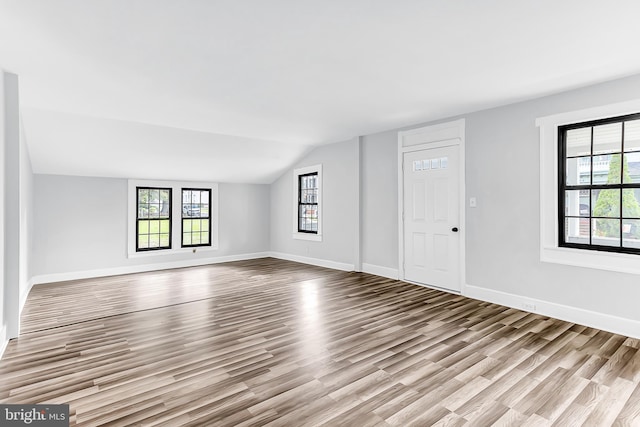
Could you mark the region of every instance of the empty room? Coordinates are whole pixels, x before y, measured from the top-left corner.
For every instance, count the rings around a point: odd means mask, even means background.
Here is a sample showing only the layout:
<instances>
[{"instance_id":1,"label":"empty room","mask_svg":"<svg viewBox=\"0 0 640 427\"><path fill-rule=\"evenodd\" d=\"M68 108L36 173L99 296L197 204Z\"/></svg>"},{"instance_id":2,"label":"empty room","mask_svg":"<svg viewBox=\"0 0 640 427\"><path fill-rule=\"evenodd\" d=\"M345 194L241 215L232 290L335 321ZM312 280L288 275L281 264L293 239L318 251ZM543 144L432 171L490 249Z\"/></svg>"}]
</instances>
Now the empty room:
<instances>
[{"instance_id":1,"label":"empty room","mask_svg":"<svg viewBox=\"0 0 640 427\"><path fill-rule=\"evenodd\" d=\"M640 426L640 108L639 1L568 1L349 0L341 1L175 0L0 0L0 426Z\"/></svg>"}]
</instances>

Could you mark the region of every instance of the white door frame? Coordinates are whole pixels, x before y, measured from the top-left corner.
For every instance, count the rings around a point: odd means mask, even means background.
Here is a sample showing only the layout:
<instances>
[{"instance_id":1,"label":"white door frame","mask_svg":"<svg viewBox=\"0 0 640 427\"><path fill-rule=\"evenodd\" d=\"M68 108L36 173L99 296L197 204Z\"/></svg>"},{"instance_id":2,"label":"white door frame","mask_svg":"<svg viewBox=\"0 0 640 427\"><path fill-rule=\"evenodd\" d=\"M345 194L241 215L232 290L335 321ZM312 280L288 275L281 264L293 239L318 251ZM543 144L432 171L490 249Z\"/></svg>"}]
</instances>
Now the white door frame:
<instances>
[{"instance_id":1,"label":"white door frame","mask_svg":"<svg viewBox=\"0 0 640 427\"><path fill-rule=\"evenodd\" d=\"M404 228L404 176L403 163L404 153L448 146L458 145L460 155L459 180L460 184L459 195L459 219L460 223L459 228L460 241L459 252L459 275L461 294L465 294L466 274L466 247L465 242L466 230L465 209L466 205L465 160L465 118L454 121L398 132L398 238L399 262L398 267L399 279L405 281Z\"/></svg>"}]
</instances>

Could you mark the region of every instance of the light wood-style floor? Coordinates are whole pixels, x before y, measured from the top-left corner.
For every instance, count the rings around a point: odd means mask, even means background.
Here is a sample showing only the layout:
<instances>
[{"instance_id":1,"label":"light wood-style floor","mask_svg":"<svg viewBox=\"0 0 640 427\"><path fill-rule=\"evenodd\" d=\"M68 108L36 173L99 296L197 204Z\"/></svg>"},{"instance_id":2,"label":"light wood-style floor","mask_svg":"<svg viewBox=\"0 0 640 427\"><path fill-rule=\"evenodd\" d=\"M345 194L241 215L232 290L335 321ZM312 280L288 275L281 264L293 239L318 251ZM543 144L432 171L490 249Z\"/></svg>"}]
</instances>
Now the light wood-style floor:
<instances>
[{"instance_id":1,"label":"light wood-style floor","mask_svg":"<svg viewBox=\"0 0 640 427\"><path fill-rule=\"evenodd\" d=\"M343 425L348 426L489 426L579 426L640 425L640 341L521 311L371 275L335 271L267 258L201 267L36 286L29 297L22 320L23 335L10 343L0 363L0 403L70 403L72 425L263 426Z\"/></svg>"}]
</instances>

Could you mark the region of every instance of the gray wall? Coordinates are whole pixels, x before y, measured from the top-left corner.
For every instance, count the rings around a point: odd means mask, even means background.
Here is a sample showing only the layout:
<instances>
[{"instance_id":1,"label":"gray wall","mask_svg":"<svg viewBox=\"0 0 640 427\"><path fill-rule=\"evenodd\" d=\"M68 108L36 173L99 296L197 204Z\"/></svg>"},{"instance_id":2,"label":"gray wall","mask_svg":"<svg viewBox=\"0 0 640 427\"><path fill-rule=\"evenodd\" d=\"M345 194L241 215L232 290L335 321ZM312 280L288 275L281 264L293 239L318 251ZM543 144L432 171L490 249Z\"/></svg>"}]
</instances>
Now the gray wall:
<instances>
[{"instance_id":1,"label":"gray wall","mask_svg":"<svg viewBox=\"0 0 640 427\"><path fill-rule=\"evenodd\" d=\"M397 205L398 201L397 156L397 130L387 132L364 136L362 140L361 153L362 192L361 196L362 210L362 246L361 251L363 264L369 264L382 267L398 269L398 218Z\"/></svg>"},{"instance_id":2,"label":"gray wall","mask_svg":"<svg viewBox=\"0 0 640 427\"><path fill-rule=\"evenodd\" d=\"M598 106L640 98L640 75L631 77L521 103L442 120L447 121L462 117L466 119L466 194L477 198L478 208L466 208L466 264L467 284L488 289L640 321L637 303L640 298L639 279L635 275L539 262L540 234L539 217L539 129L534 125L537 117ZM397 201L397 130L363 137L361 168L363 172L362 259L364 263L398 268ZM431 123L412 126L421 127Z\"/></svg>"},{"instance_id":3,"label":"gray wall","mask_svg":"<svg viewBox=\"0 0 640 427\"><path fill-rule=\"evenodd\" d=\"M534 125L537 117L640 98L640 76L627 78L540 99L466 115L467 168L466 183L467 195L478 197L478 207L474 209L467 208L467 283L476 286L636 320L640 320L637 302L640 298L639 280L637 275L616 273L600 270L543 263L539 261L540 238L539 129Z\"/></svg>"},{"instance_id":4,"label":"gray wall","mask_svg":"<svg viewBox=\"0 0 640 427\"><path fill-rule=\"evenodd\" d=\"M127 259L127 179L61 176L35 174L34 179L34 218L37 241L34 250L33 275L38 276L60 273L71 273L192 260L269 251L269 185L219 184L219 250Z\"/></svg>"},{"instance_id":5,"label":"gray wall","mask_svg":"<svg viewBox=\"0 0 640 427\"><path fill-rule=\"evenodd\" d=\"M357 244L358 206L354 201L354 195L358 195L358 138L348 141L322 146L314 150L298 162L271 185L271 250L275 252L354 265ZM322 242L293 239L293 170L298 168L322 164Z\"/></svg>"}]
</instances>

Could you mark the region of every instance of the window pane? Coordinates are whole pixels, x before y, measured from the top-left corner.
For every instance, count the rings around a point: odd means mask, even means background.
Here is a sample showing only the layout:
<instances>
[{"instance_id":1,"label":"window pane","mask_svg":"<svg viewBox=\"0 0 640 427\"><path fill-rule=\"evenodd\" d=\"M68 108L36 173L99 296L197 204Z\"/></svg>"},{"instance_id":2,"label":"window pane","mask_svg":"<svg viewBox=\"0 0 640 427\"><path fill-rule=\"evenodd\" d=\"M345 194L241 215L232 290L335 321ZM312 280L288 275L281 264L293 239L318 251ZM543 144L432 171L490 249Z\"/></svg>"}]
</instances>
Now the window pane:
<instances>
[{"instance_id":1,"label":"window pane","mask_svg":"<svg viewBox=\"0 0 640 427\"><path fill-rule=\"evenodd\" d=\"M623 220L623 247L632 248L640 248L640 220Z\"/></svg>"},{"instance_id":2,"label":"window pane","mask_svg":"<svg viewBox=\"0 0 640 427\"><path fill-rule=\"evenodd\" d=\"M640 152L634 152L630 153L624 154L624 183L640 183Z\"/></svg>"},{"instance_id":3,"label":"window pane","mask_svg":"<svg viewBox=\"0 0 640 427\"><path fill-rule=\"evenodd\" d=\"M590 218L565 218L565 241L568 243L589 244L589 236Z\"/></svg>"},{"instance_id":4,"label":"window pane","mask_svg":"<svg viewBox=\"0 0 640 427\"><path fill-rule=\"evenodd\" d=\"M160 199L160 191L157 189L150 189L149 192L149 202L152 203L159 203Z\"/></svg>"},{"instance_id":5,"label":"window pane","mask_svg":"<svg viewBox=\"0 0 640 427\"><path fill-rule=\"evenodd\" d=\"M620 217L620 189L606 189L604 190L592 190L593 213L591 214L595 217Z\"/></svg>"},{"instance_id":6,"label":"window pane","mask_svg":"<svg viewBox=\"0 0 640 427\"><path fill-rule=\"evenodd\" d=\"M149 221L149 233L152 234L158 234L160 231L160 221L158 220L153 220Z\"/></svg>"},{"instance_id":7,"label":"window pane","mask_svg":"<svg viewBox=\"0 0 640 427\"><path fill-rule=\"evenodd\" d=\"M192 220L191 229L192 232L200 232L201 227L200 226L200 220Z\"/></svg>"},{"instance_id":8,"label":"window pane","mask_svg":"<svg viewBox=\"0 0 640 427\"><path fill-rule=\"evenodd\" d=\"M158 234L150 234L149 237L149 248L155 248L159 247L160 242L160 238Z\"/></svg>"},{"instance_id":9,"label":"window pane","mask_svg":"<svg viewBox=\"0 0 640 427\"><path fill-rule=\"evenodd\" d=\"M565 215L570 216L589 216L590 212L589 199L588 190L570 190L565 192Z\"/></svg>"},{"instance_id":10,"label":"window pane","mask_svg":"<svg viewBox=\"0 0 640 427\"><path fill-rule=\"evenodd\" d=\"M586 185L590 184L591 164L591 157L582 157L580 158L571 158L566 160L566 182L568 186L575 185Z\"/></svg>"},{"instance_id":11,"label":"window pane","mask_svg":"<svg viewBox=\"0 0 640 427\"><path fill-rule=\"evenodd\" d=\"M192 223L193 220L183 220L183 232L189 232L191 231Z\"/></svg>"},{"instance_id":12,"label":"window pane","mask_svg":"<svg viewBox=\"0 0 640 427\"><path fill-rule=\"evenodd\" d=\"M201 230L204 231L209 231L209 221L208 219L204 219L202 220L201 221Z\"/></svg>"},{"instance_id":13,"label":"window pane","mask_svg":"<svg viewBox=\"0 0 640 427\"><path fill-rule=\"evenodd\" d=\"M158 203L151 203L153 204L149 204L149 217L152 218L158 218L160 213L160 204Z\"/></svg>"},{"instance_id":14,"label":"window pane","mask_svg":"<svg viewBox=\"0 0 640 427\"><path fill-rule=\"evenodd\" d=\"M599 154L621 152L622 130L622 122L596 126L593 129L593 155Z\"/></svg>"},{"instance_id":15,"label":"window pane","mask_svg":"<svg viewBox=\"0 0 640 427\"><path fill-rule=\"evenodd\" d=\"M635 189L623 189L623 197L622 216L625 218L640 218L640 203L637 197L639 191Z\"/></svg>"},{"instance_id":16,"label":"window pane","mask_svg":"<svg viewBox=\"0 0 640 427\"><path fill-rule=\"evenodd\" d=\"M148 235L139 235L138 238L138 248L140 249L144 249L148 248Z\"/></svg>"},{"instance_id":17,"label":"window pane","mask_svg":"<svg viewBox=\"0 0 640 427\"><path fill-rule=\"evenodd\" d=\"M625 132L624 130L625 139L624 144L625 148L625 152L632 151L640 151L640 120L636 120L632 121L625 122Z\"/></svg>"},{"instance_id":18,"label":"window pane","mask_svg":"<svg viewBox=\"0 0 640 427\"><path fill-rule=\"evenodd\" d=\"M191 245L191 233L189 232L187 233L183 233L183 240L182 244L185 245Z\"/></svg>"},{"instance_id":19,"label":"window pane","mask_svg":"<svg viewBox=\"0 0 640 427\"><path fill-rule=\"evenodd\" d=\"M147 221L141 220L143 221L138 221L138 230L139 234L148 234L149 232L149 221Z\"/></svg>"},{"instance_id":20,"label":"window pane","mask_svg":"<svg viewBox=\"0 0 640 427\"><path fill-rule=\"evenodd\" d=\"M162 233L169 233L170 225L170 224L169 220L161 220L160 223L160 228L159 232Z\"/></svg>"},{"instance_id":21,"label":"window pane","mask_svg":"<svg viewBox=\"0 0 640 427\"><path fill-rule=\"evenodd\" d=\"M208 233L201 233L201 244L209 244L209 237Z\"/></svg>"},{"instance_id":22,"label":"window pane","mask_svg":"<svg viewBox=\"0 0 640 427\"><path fill-rule=\"evenodd\" d=\"M621 155L619 154L612 155L594 156L592 165L593 171L593 185L604 184L620 184L621 162Z\"/></svg>"},{"instance_id":23,"label":"window pane","mask_svg":"<svg viewBox=\"0 0 640 427\"><path fill-rule=\"evenodd\" d=\"M196 245L201 243L200 234L199 232L195 233L194 231L191 236L192 244Z\"/></svg>"},{"instance_id":24,"label":"window pane","mask_svg":"<svg viewBox=\"0 0 640 427\"><path fill-rule=\"evenodd\" d=\"M160 234L160 246L163 247L168 247L169 245L169 234Z\"/></svg>"},{"instance_id":25,"label":"window pane","mask_svg":"<svg viewBox=\"0 0 640 427\"><path fill-rule=\"evenodd\" d=\"M148 205L144 204L145 205L139 205L138 208L138 218L148 218L149 215L148 214L149 209Z\"/></svg>"},{"instance_id":26,"label":"window pane","mask_svg":"<svg viewBox=\"0 0 640 427\"><path fill-rule=\"evenodd\" d=\"M591 155L591 127L569 130L566 132L566 147L567 157L582 156Z\"/></svg>"},{"instance_id":27,"label":"window pane","mask_svg":"<svg viewBox=\"0 0 640 427\"><path fill-rule=\"evenodd\" d=\"M595 231L592 240L592 244L596 245L611 246L620 246L620 219L593 219L593 220L595 224Z\"/></svg>"},{"instance_id":28,"label":"window pane","mask_svg":"<svg viewBox=\"0 0 640 427\"><path fill-rule=\"evenodd\" d=\"M149 199L149 190L147 189L138 189L138 203L148 203Z\"/></svg>"}]
</instances>

